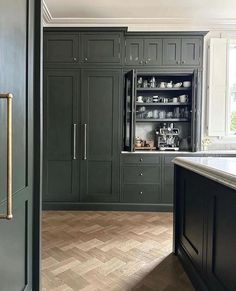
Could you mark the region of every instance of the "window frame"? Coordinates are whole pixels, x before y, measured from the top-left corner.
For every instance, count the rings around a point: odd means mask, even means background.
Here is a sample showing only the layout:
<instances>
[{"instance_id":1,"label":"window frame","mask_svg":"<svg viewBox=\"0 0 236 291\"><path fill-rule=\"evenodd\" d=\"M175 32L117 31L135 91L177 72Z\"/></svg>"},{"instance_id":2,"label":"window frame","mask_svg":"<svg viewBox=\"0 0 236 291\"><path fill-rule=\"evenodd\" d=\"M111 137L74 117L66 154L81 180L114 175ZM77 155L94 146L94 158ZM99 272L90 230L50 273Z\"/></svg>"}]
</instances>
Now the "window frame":
<instances>
[{"instance_id":1,"label":"window frame","mask_svg":"<svg viewBox=\"0 0 236 291\"><path fill-rule=\"evenodd\" d=\"M234 134L230 129L231 116L230 111L231 100L230 95L229 76L229 67L230 57L229 59L230 53L230 45L234 44L235 46L236 44L236 38L231 38L227 40L227 67L226 86L226 111L225 130L225 134L224 139L231 140L235 140L236 142L236 130Z\"/></svg>"}]
</instances>

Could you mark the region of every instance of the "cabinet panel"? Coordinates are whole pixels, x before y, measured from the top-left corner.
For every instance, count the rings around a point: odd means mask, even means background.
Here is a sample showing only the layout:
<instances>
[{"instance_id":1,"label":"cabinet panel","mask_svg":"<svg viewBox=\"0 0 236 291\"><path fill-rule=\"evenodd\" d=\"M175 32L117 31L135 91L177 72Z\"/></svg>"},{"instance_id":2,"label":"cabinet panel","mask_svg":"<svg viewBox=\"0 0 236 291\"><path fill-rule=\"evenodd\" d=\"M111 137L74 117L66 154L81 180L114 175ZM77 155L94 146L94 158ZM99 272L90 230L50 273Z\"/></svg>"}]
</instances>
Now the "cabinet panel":
<instances>
[{"instance_id":1,"label":"cabinet panel","mask_svg":"<svg viewBox=\"0 0 236 291\"><path fill-rule=\"evenodd\" d=\"M144 52L144 46L143 39L126 38L125 57L125 63L128 65L141 65L143 64Z\"/></svg>"},{"instance_id":2,"label":"cabinet panel","mask_svg":"<svg viewBox=\"0 0 236 291\"><path fill-rule=\"evenodd\" d=\"M211 181L207 181L204 183L208 195L210 194L208 218L209 225L208 230L207 275L209 284L212 290L217 290L221 291L226 290L236 290L235 272L236 264L236 256L234 251L236 243L235 229L236 229L235 211L236 207L236 199L235 190L230 189Z\"/></svg>"},{"instance_id":3,"label":"cabinet panel","mask_svg":"<svg viewBox=\"0 0 236 291\"><path fill-rule=\"evenodd\" d=\"M144 60L145 64L150 65L161 65L162 63L162 39L145 39L144 42Z\"/></svg>"},{"instance_id":4,"label":"cabinet panel","mask_svg":"<svg viewBox=\"0 0 236 291\"><path fill-rule=\"evenodd\" d=\"M160 185L158 184L125 184L123 190L123 195L122 200L123 202L132 203L159 203L160 201Z\"/></svg>"},{"instance_id":5,"label":"cabinet panel","mask_svg":"<svg viewBox=\"0 0 236 291\"><path fill-rule=\"evenodd\" d=\"M60 70L49 70L45 72L44 89L44 192L43 201L76 201L78 196L78 191L75 178L77 162L73 158L73 141L74 137L73 132L73 124L77 124L76 104L77 106L77 87L78 75L76 72L68 70L64 71Z\"/></svg>"},{"instance_id":6,"label":"cabinet panel","mask_svg":"<svg viewBox=\"0 0 236 291\"><path fill-rule=\"evenodd\" d=\"M82 139L83 160L81 163L81 195L83 201L116 201L118 198L119 180L118 145L119 112L117 108L119 108L119 94L120 74L120 70L84 70L82 77L82 124L88 126L84 128Z\"/></svg>"},{"instance_id":7,"label":"cabinet panel","mask_svg":"<svg viewBox=\"0 0 236 291\"><path fill-rule=\"evenodd\" d=\"M200 48L201 50L200 43L200 39L196 39L192 38L193 39L182 39L182 54L181 52L182 57L181 64L186 65L200 65Z\"/></svg>"},{"instance_id":8,"label":"cabinet panel","mask_svg":"<svg viewBox=\"0 0 236 291\"><path fill-rule=\"evenodd\" d=\"M181 54L181 39L177 39L173 38L174 39L164 39L163 42L163 65L176 65L180 64Z\"/></svg>"},{"instance_id":9,"label":"cabinet panel","mask_svg":"<svg viewBox=\"0 0 236 291\"><path fill-rule=\"evenodd\" d=\"M79 39L78 35L68 34L57 34L53 33L53 34L48 33L45 35L44 42L44 58L45 62L54 63L77 63L79 54L78 51L79 43Z\"/></svg>"},{"instance_id":10,"label":"cabinet panel","mask_svg":"<svg viewBox=\"0 0 236 291\"><path fill-rule=\"evenodd\" d=\"M158 166L144 166L138 165L140 166L124 166L123 175L123 182L126 183L159 183L160 181L160 167Z\"/></svg>"},{"instance_id":11,"label":"cabinet panel","mask_svg":"<svg viewBox=\"0 0 236 291\"><path fill-rule=\"evenodd\" d=\"M82 61L85 63L121 63L121 44L120 46L121 39L121 35L119 34L101 33L98 33L94 34L85 34L82 36L83 50L83 56Z\"/></svg>"},{"instance_id":12,"label":"cabinet panel","mask_svg":"<svg viewBox=\"0 0 236 291\"><path fill-rule=\"evenodd\" d=\"M202 182L201 178L196 174L183 170L183 174L181 177L180 187L179 191L180 211L181 215L180 220L180 241L185 250L186 250L195 266L201 271L202 271L203 240L204 236L203 233L205 206L203 188L201 188Z\"/></svg>"}]
</instances>

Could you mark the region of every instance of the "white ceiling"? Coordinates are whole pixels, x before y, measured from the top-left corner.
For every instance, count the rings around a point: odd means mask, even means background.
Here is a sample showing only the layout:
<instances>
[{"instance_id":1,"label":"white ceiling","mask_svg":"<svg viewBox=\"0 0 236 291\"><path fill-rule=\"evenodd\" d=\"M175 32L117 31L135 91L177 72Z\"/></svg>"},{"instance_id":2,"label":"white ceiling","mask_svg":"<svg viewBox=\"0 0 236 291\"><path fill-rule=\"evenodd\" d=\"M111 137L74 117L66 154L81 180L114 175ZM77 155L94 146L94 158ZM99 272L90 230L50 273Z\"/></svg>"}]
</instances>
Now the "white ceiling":
<instances>
[{"instance_id":1,"label":"white ceiling","mask_svg":"<svg viewBox=\"0 0 236 291\"><path fill-rule=\"evenodd\" d=\"M44 0L45 4L44 9L44 19L46 25L57 25L75 25L98 24L96 25L107 24L113 25L140 24L149 25L153 23L157 25L171 23L175 24L185 23L194 24L208 23L217 24L222 23L231 25L236 23L236 0L149 0L66 0Z\"/></svg>"}]
</instances>

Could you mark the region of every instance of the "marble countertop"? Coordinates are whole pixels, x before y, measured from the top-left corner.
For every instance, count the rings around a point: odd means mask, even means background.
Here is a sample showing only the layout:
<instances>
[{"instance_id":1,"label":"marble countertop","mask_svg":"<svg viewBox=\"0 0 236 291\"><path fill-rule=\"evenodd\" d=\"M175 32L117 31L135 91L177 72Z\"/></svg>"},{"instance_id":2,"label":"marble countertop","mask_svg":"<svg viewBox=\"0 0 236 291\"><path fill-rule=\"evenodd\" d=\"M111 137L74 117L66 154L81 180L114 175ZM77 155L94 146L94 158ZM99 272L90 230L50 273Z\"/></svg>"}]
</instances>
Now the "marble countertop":
<instances>
[{"instance_id":1,"label":"marble countertop","mask_svg":"<svg viewBox=\"0 0 236 291\"><path fill-rule=\"evenodd\" d=\"M218 182L236 190L236 158L218 157L177 157L172 161L177 165L181 166L185 168L201 175Z\"/></svg>"},{"instance_id":2,"label":"marble countertop","mask_svg":"<svg viewBox=\"0 0 236 291\"><path fill-rule=\"evenodd\" d=\"M124 151L120 152L123 154L157 154L174 155L181 154L192 155L203 154L205 155L210 154L214 154L219 155L217 154L228 155L235 155L236 157L236 150L218 150L200 151L195 152L183 151L152 151L138 150L134 152Z\"/></svg>"}]
</instances>

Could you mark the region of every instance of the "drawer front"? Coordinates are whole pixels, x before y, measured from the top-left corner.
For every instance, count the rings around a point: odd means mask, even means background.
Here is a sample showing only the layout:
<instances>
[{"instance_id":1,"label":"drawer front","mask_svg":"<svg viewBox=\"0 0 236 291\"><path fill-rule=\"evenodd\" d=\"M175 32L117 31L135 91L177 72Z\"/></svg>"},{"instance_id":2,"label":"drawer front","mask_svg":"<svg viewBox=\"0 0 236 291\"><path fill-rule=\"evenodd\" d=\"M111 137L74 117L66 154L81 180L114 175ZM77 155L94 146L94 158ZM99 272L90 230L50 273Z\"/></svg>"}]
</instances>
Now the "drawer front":
<instances>
[{"instance_id":1,"label":"drawer front","mask_svg":"<svg viewBox=\"0 0 236 291\"><path fill-rule=\"evenodd\" d=\"M133 203L160 203L160 185L158 184L151 184L147 185L143 184L140 185L136 184L125 184L123 190L122 202Z\"/></svg>"},{"instance_id":2,"label":"drawer front","mask_svg":"<svg viewBox=\"0 0 236 291\"><path fill-rule=\"evenodd\" d=\"M123 163L128 164L134 164L132 163L141 164L146 164L144 163L151 164L160 164L160 157L159 155L141 154L123 154L122 157Z\"/></svg>"},{"instance_id":3,"label":"drawer front","mask_svg":"<svg viewBox=\"0 0 236 291\"><path fill-rule=\"evenodd\" d=\"M128 184L129 183L159 183L160 181L160 167L158 166L125 166L123 169L123 182Z\"/></svg>"}]
</instances>

